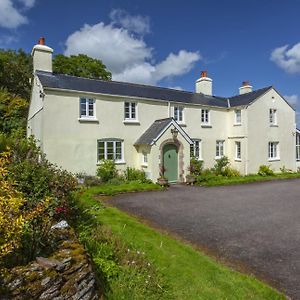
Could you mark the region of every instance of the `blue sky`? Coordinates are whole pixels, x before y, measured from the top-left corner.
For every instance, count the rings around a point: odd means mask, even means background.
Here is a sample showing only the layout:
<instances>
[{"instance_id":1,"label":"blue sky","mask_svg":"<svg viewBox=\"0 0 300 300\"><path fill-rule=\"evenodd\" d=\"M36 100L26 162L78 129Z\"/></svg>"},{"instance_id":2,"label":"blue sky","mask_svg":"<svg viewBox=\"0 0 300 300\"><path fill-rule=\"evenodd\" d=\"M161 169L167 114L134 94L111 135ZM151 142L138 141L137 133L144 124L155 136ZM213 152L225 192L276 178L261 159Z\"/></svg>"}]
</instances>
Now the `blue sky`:
<instances>
[{"instance_id":1,"label":"blue sky","mask_svg":"<svg viewBox=\"0 0 300 300\"><path fill-rule=\"evenodd\" d=\"M175 87L190 91L194 91L194 82L199 76L201 70L207 70L209 75L213 80L213 91L214 95L229 96L238 93L238 88L243 80L249 80L255 90L273 84L278 91L300 109L300 19L300 0L274 1L257 0L251 1L174 1L169 0L159 1L118 0L110 1L91 0L79 1L43 0L0 0L0 48L22 48L29 53L40 36L45 36L47 45L53 48L56 53L75 54L84 53L102 60L112 72L114 79L158 85L168 87Z\"/></svg>"}]
</instances>

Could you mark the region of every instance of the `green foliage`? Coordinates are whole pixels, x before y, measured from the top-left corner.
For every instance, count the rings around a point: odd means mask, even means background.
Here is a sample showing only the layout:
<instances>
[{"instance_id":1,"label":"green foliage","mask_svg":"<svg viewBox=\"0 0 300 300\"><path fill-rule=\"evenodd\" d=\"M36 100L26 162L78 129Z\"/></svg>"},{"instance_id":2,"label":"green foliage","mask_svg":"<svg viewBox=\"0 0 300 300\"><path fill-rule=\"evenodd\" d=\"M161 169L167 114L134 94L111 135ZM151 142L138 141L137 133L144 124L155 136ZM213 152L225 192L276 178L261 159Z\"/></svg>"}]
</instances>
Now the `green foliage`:
<instances>
[{"instance_id":1,"label":"green foliage","mask_svg":"<svg viewBox=\"0 0 300 300\"><path fill-rule=\"evenodd\" d=\"M202 175L197 176L196 179L197 184L202 184L210 181L215 178L216 178L216 176L212 170L210 169L204 169L201 174Z\"/></svg>"},{"instance_id":2,"label":"green foliage","mask_svg":"<svg viewBox=\"0 0 300 300\"><path fill-rule=\"evenodd\" d=\"M28 101L30 97L31 86L30 81L32 74L32 59L30 55L21 50L16 51L12 50L0 50L0 88L7 88L8 92L19 96Z\"/></svg>"},{"instance_id":3,"label":"green foliage","mask_svg":"<svg viewBox=\"0 0 300 300\"><path fill-rule=\"evenodd\" d=\"M150 181L146 178L146 175L144 171L142 170L138 170L134 168L127 167L124 173L125 180L130 181L135 181L146 182Z\"/></svg>"},{"instance_id":4,"label":"green foliage","mask_svg":"<svg viewBox=\"0 0 300 300\"><path fill-rule=\"evenodd\" d=\"M199 160L195 158L191 158L190 163L190 165L189 170L192 175L198 176L202 174L203 170L203 161Z\"/></svg>"},{"instance_id":5,"label":"green foliage","mask_svg":"<svg viewBox=\"0 0 300 300\"><path fill-rule=\"evenodd\" d=\"M118 176L117 170L115 165L114 161L110 160L103 160L97 170L97 176L99 176L102 181L103 182L107 182L112 179Z\"/></svg>"},{"instance_id":6,"label":"green foliage","mask_svg":"<svg viewBox=\"0 0 300 300\"><path fill-rule=\"evenodd\" d=\"M261 165L259 168L258 175L263 176L273 176L275 175L273 170L268 166L266 165Z\"/></svg>"},{"instance_id":7,"label":"green foliage","mask_svg":"<svg viewBox=\"0 0 300 300\"><path fill-rule=\"evenodd\" d=\"M7 89L0 88L0 132L9 133L13 133L19 131L25 136L25 131L27 119L28 104L29 102L19 96L14 95L8 92Z\"/></svg>"},{"instance_id":8,"label":"green foliage","mask_svg":"<svg viewBox=\"0 0 300 300\"><path fill-rule=\"evenodd\" d=\"M102 180L99 177L95 176L88 175L84 174L76 174L76 177L80 180L80 184L81 183L88 187L97 186L101 184L102 184Z\"/></svg>"},{"instance_id":9,"label":"green foliage","mask_svg":"<svg viewBox=\"0 0 300 300\"><path fill-rule=\"evenodd\" d=\"M101 60L94 59L83 54L67 56L60 54L54 57L53 62L53 71L56 73L73 75L74 76L90 78L94 78L106 80L111 80L111 73L106 70L106 66L103 64Z\"/></svg>"},{"instance_id":10,"label":"green foliage","mask_svg":"<svg viewBox=\"0 0 300 300\"><path fill-rule=\"evenodd\" d=\"M224 169L228 166L230 162L229 163L229 158L225 156L221 157L220 159L216 160L216 164L214 166L214 171L216 175L223 175Z\"/></svg>"},{"instance_id":11,"label":"green foliage","mask_svg":"<svg viewBox=\"0 0 300 300\"><path fill-rule=\"evenodd\" d=\"M228 177L236 177L241 176L240 172L237 170L229 166L226 166L223 171L223 174L221 175Z\"/></svg>"}]
</instances>

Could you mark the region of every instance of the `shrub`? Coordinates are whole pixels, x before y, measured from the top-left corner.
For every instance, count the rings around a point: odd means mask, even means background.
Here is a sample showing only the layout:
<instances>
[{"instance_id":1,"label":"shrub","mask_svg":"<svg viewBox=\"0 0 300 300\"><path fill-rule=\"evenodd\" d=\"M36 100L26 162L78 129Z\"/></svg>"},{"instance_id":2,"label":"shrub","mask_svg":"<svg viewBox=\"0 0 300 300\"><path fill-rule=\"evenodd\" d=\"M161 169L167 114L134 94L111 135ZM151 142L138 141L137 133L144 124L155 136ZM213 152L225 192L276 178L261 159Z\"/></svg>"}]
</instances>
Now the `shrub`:
<instances>
[{"instance_id":1,"label":"shrub","mask_svg":"<svg viewBox=\"0 0 300 300\"><path fill-rule=\"evenodd\" d=\"M147 180L146 175L144 171L135 169L133 168L127 167L127 168L124 172L124 176L126 181L135 181L146 182Z\"/></svg>"},{"instance_id":2,"label":"shrub","mask_svg":"<svg viewBox=\"0 0 300 300\"><path fill-rule=\"evenodd\" d=\"M236 177L241 176L240 172L237 170L229 166L226 166L223 171L223 174L221 175L228 177Z\"/></svg>"},{"instance_id":3,"label":"shrub","mask_svg":"<svg viewBox=\"0 0 300 300\"><path fill-rule=\"evenodd\" d=\"M32 224L36 218L41 217L51 202L51 198L46 198L39 203L35 208L29 209L26 206L26 200L20 192L16 191L14 187L15 183L8 176L8 167L10 160L10 152L4 152L0 154L0 232L0 259L10 254L21 246L23 237L26 231Z\"/></svg>"},{"instance_id":4,"label":"shrub","mask_svg":"<svg viewBox=\"0 0 300 300\"><path fill-rule=\"evenodd\" d=\"M223 175L224 171L225 168L229 165L229 161L228 157L224 156L222 157L216 161L216 163L213 168L216 175Z\"/></svg>"},{"instance_id":5,"label":"shrub","mask_svg":"<svg viewBox=\"0 0 300 300\"><path fill-rule=\"evenodd\" d=\"M120 176L113 178L108 181L109 184L114 185L122 185L120 184L124 183L124 179Z\"/></svg>"},{"instance_id":6,"label":"shrub","mask_svg":"<svg viewBox=\"0 0 300 300\"><path fill-rule=\"evenodd\" d=\"M103 160L97 170L97 176L99 176L103 182L106 182L112 179L118 175L116 167L114 161L110 160Z\"/></svg>"},{"instance_id":7,"label":"shrub","mask_svg":"<svg viewBox=\"0 0 300 300\"><path fill-rule=\"evenodd\" d=\"M203 161L201 161L195 158L191 158L190 163L189 170L191 174L197 176L201 175L201 174L203 170Z\"/></svg>"},{"instance_id":8,"label":"shrub","mask_svg":"<svg viewBox=\"0 0 300 300\"><path fill-rule=\"evenodd\" d=\"M258 175L263 176L273 176L275 175L273 170L268 166L266 165L261 165L259 168Z\"/></svg>"},{"instance_id":9,"label":"shrub","mask_svg":"<svg viewBox=\"0 0 300 300\"><path fill-rule=\"evenodd\" d=\"M213 170L209 169L205 169L201 172L203 173L199 176L197 176L196 180L198 184L199 184L210 181L216 178L216 175L215 175Z\"/></svg>"},{"instance_id":10,"label":"shrub","mask_svg":"<svg viewBox=\"0 0 300 300\"><path fill-rule=\"evenodd\" d=\"M102 180L99 177L95 176L87 175L83 173L80 173L76 175L77 178L81 185L82 184L83 184L88 187L97 186L101 184L102 184Z\"/></svg>"}]
</instances>

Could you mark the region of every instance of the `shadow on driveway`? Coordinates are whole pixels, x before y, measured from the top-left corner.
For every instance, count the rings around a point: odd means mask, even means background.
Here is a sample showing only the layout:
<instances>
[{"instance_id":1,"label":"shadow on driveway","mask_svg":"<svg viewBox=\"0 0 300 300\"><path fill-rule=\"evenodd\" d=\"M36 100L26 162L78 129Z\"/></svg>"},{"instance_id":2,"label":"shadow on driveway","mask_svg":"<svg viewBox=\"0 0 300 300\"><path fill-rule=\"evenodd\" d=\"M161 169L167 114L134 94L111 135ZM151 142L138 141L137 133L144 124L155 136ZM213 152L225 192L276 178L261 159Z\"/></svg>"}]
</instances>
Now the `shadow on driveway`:
<instances>
[{"instance_id":1,"label":"shadow on driveway","mask_svg":"<svg viewBox=\"0 0 300 300\"><path fill-rule=\"evenodd\" d=\"M171 186L167 191L157 192L158 191L120 195L113 198L110 203L119 208L149 221L155 226L176 234L194 244L209 250L227 261L243 265L261 278L265 279L294 299L300 299L300 179L296 179L232 186L208 188L204 187L191 187L180 185Z\"/></svg>"}]
</instances>

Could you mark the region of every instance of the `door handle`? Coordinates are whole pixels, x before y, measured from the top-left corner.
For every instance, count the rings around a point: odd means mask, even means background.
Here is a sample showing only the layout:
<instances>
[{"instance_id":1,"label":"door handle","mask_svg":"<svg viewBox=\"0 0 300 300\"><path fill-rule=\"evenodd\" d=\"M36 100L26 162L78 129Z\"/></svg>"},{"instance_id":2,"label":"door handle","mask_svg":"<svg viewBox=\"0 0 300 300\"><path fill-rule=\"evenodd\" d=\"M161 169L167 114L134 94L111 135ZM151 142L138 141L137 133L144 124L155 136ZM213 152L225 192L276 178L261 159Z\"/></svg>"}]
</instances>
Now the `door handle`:
<instances>
[{"instance_id":1,"label":"door handle","mask_svg":"<svg viewBox=\"0 0 300 300\"><path fill-rule=\"evenodd\" d=\"M170 153L169 155L168 155L170 159L171 157Z\"/></svg>"}]
</instances>

